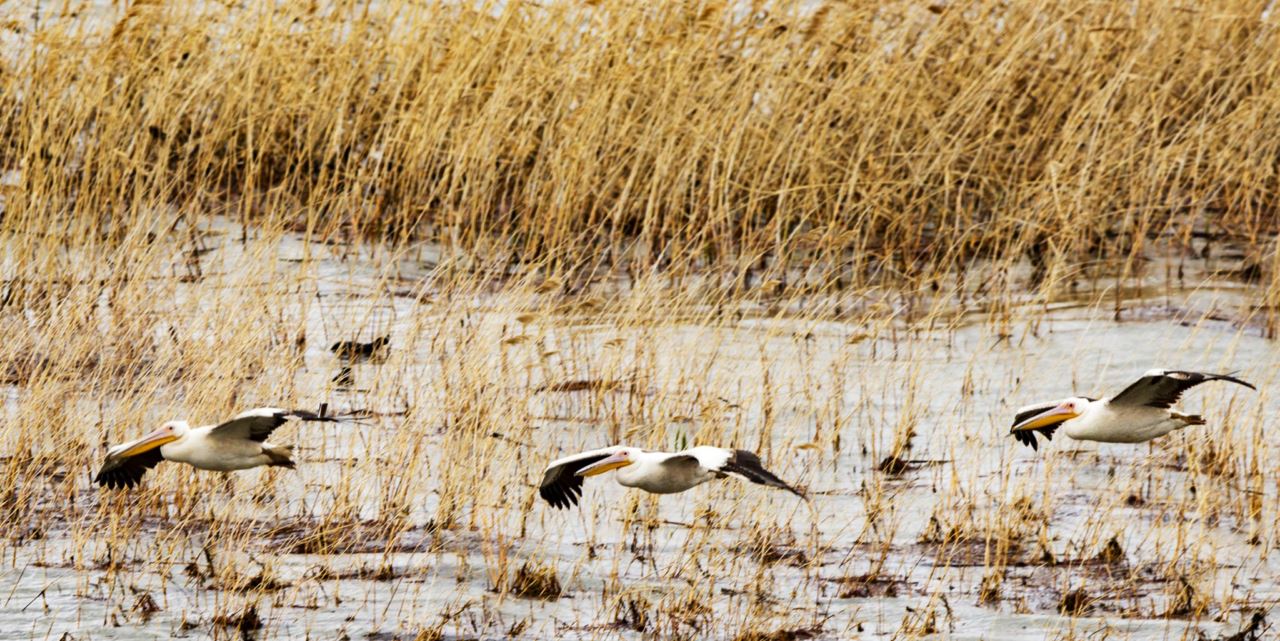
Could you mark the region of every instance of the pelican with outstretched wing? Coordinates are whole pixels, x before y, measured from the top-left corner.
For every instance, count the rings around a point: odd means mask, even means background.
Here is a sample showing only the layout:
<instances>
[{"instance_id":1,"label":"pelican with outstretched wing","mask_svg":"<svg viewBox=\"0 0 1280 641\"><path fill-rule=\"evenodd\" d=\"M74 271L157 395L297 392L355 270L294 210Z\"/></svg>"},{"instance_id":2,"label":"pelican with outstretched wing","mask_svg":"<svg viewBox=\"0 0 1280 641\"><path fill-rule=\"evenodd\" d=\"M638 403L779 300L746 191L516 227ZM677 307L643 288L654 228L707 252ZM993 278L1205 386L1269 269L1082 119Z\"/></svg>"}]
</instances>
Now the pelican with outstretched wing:
<instances>
[{"instance_id":1,"label":"pelican with outstretched wing","mask_svg":"<svg viewBox=\"0 0 1280 641\"><path fill-rule=\"evenodd\" d=\"M325 416L322 408L321 413L273 408L259 408L247 411L223 423L193 428L185 421L170 421L142 438L110 448L102 467L94 479L99 485L114 488L126 488L136 486L147 471L165 460L186 463L198 469L218 471L242 470L265 465L293 468L292 447L274 445L266 441L271 432L292 418L308 421L334 422L338 418Z\"/></svg>"},{"instance_id":2,"label":"pelican with outstretched wing","mask_svg":"<svg viewBox=\"0 0 1280 641\"><path fill-rule=\"evenodd\" d=\"M804 494L786 483L764 468L759 457L750 451L705 446L693 447L677 453L655 452L624 446L613 446L561 458L549 463L538 493L555 508L567 508L577 504L582 493L583 479L617 469L615 478L620 485L658 494L667 494L683 492L711 480L733 476L755 483L786 490L804 499Z\"/></svg>"},{"instance_id":3,"label":"pelican with outstretched wing","mask_svg":"<svg viewBox=\"0 0 1280 641\"><path fill-rule=\"evenodd\" d=\"M1222 380L1256 389L1252 384L1228 374L1209 374L1187 371L1158 369L1146 372L1140 379L1112 397L1101 400L1079 397L1028 406L1018 409L1010 432L1018 441L1035 449L1039 447L1035 433L1039 433L1049 440L1060 426L1071 439L1113 443L1136 443L1145 442L1186 426L1206 424L1202 416L1179 413L1171 409L1184 391L1205 382Z\"/></svg>"}]
</instances>

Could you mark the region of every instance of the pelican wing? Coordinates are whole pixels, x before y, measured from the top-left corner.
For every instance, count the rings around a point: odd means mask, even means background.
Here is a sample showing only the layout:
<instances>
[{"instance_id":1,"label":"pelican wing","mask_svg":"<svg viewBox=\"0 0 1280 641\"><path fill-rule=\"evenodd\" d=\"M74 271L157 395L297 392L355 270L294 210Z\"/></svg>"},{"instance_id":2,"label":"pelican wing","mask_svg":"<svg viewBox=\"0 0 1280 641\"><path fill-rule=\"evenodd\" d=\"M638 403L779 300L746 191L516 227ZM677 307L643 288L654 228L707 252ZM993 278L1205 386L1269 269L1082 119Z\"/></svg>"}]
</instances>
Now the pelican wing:
<instances>
[{"instance_id":1,"label":"pelican wing","mask_svg":"<svg viewBox=\"0 0 1280 641\"><path fill-rule=\"evenodd\" d=\"M1252 389L1256 389L1252 384L1227 374L1209 374L1196 372L1172 370L1152 370L1108 401L1114 405L1144 406L1165 409L1171 408L1184 391L1202 383L1218 380L1233 382Z\"/></svg>"},{"instance_id":2,"label":"pelican wing","mask_svg":"<svg viewBox=\"0 0 1280 641\"><path fill-rule=\"evenodd\" d=\"M1017 441L1030 447L1034 450L1038 450L1038 442L1034 433L1041 433L1046 439L1051 441L1054 433L1061 425L1056 423L1035 429L1014 431L1010 432ZM1058 405L1061 401L1046 402L1022 407L1017 410L1012 425L1016 426L1025 420L1051 409Z\"/></svg>"},{"instance_id":3,"label":"pelican wing","mask_svg":"<svg viewBox=\"0 0 1280 641\"><path fill-rule=\"evenodd\" d=\"M802 492L794 488L766 469L758 455L750 451L738 449L733 450L715 447L699 446L687 450L667 460L664 464L677 464L679 459L686 457L694 457L704 468L729 475L737 476L753 483L760 484L788 491L802 498L806 498Z\"/></svg>"},{"instance_id":4,"label":"pelican wing","mask_svg":"<svg viewBox=\"0 0 1280 641\"><path fill-rule=\"evenodd\" d=\"M546 469L539 490L539 495L555 508L562 509L577 505L579 498L582 494L583 477L576 475L578 470L602 460L618 451L624 446L613 446L564 457L551 462Z\"/></svg>"},{"instance_id":5,"label":"pelican wing","mask_svg":"<svg viewBox=\"0 0 1280 641\"><path fill-rule=\"evenodd\" d=\"M119 453L125 451L129 443L111 449L102 467L94 478L94 482L100 485L116 489L133 487L139 484L146 471L154 467L164 460L159 447L131 456L120 456Z\"/></svg>"},{"instance_id":6,"label":"pelican wing","mask_svg":"<svg viewBox=\"0 0 1280 641\"><path fill-rule=\"evenodd\" d=\"M304 410L288 410L276 408L264 407L243 412L232 419L215 426L210 433L212 436L261 442L265 441L273 431L292 418L296 418L304 421L323 422L336 422L336 418Z\"/></svg>"},{"instance_id":7,"label":"pelican wing","mask_svg":"<svg viewBox=\"0 0 1280 641\"><path fill-rule=\"evenodd\" d=\"M1034 450L1038 450L1038 442L1034 433L1041 433L1046 439L1051 441L1054 433L1060 426L1060 424L1053 424L1032 430L1011 431L1012 436L1019 442L1030 447Z\"/></svg>"}]
</instances>

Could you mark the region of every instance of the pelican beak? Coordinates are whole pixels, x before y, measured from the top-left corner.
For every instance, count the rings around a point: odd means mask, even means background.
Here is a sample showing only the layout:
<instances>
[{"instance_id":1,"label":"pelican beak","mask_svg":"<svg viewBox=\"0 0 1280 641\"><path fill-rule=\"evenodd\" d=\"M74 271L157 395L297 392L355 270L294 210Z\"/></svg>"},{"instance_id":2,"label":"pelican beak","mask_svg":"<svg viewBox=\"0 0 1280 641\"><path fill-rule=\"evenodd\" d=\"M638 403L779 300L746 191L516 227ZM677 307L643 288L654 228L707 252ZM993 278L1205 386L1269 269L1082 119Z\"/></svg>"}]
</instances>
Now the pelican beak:
<instances>
[{"instance_id":1,"label":"pelican beak","mask_svg":"<svg viewBox=\"0 0 1280 641\"><path fill-rule=\"evenodd\" d=\"M1028 418L1012 427L1011 432L1030 430L1036 429L1070 420L1080 415L1073 411L1065 404L1063 404L1036 415Z\"/></svg>"},{"instance_id":2,"label":"pelican beak","mask_svg":"<svg viewBox=\"0 0 1280 641\"><path fill-rule=\"evenodd\" d=\"M120 451L109 453L110 458L128 458L156 448L178 439L170 430L159 429L137 440L118 447Z\"/></svg>"},{"instance_id":3,"label":"pelican beak","mask_svg":"<svg viewBox=\"0 0 1280 641\"><path fill-rule=\"evenodd\" d=\"M575 472L576 476L587 477L600 474L632 464L632 462L624 453L620 452L612 455L602 460L582 468Z\"/></svg>"}]
</instances>

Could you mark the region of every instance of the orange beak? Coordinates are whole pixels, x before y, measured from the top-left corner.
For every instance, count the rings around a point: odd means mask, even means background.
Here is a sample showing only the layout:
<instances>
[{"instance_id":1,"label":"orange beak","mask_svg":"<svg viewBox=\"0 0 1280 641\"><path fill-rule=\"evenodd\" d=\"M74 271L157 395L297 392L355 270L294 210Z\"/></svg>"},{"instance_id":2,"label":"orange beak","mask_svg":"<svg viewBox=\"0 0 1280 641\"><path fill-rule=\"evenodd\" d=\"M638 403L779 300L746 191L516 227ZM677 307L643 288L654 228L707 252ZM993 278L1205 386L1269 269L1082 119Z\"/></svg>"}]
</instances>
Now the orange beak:
<instances>
[{"instance_id":1,"label":"orange beak","mask_svg":"<svg viewBox=\"0 0 1280 641\"><path fill-rule=\"evenodd\" d=\"M576 476L588 477L600 474L632 464L632 462L622 451L597 462L580 469L576 472Z\"/></svg>"},{"instance_id":2,"label":"orange beak","mask_svg":"<svg viewBox=\"0 0 1280 641\"><path fill-rule=\"evenodd\" d=\"M1011 432L1031 430L1066 421L1076 417L1079 415L1068 407L1065 403L1039 414L1028 418L1012 427Z\"/></svg>"}]
</instances>

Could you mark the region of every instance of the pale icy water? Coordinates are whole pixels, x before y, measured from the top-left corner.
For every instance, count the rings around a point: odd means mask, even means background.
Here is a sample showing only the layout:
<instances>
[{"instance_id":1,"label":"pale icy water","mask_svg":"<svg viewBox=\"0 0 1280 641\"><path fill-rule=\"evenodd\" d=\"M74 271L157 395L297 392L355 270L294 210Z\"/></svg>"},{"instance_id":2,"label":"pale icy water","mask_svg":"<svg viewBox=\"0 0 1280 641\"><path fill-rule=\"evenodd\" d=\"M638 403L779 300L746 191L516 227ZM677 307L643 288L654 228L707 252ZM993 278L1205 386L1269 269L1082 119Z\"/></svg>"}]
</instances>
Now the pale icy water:
<instances>
[{"instance_id":1,"label":"pale icy water","mask_svg":"<svg viewBox=\"0 0 1280 641\"><path fill-rule=\"evenodd\" d=\"M734 638L746 629L804 631L816 638L905 638L928 632L951 639L1180 638L1233 633L1254 610L1277 616L1277 450L1267 434L1278 349L1249 325L1201 318L1211 309L1224 318L1250 305L1248 289L1227 285L1177 293L1171 313L1167 296L1129 305L1129 322L1110 321L1111 311L1069 306L1014 322L1005 337L978 323L926 331L875 331L852 324L748 317L716 327L678 319L618 328L608 315L538 313L536 319L515 320L521 306L500 295L457 301L433 295L430 249L403 255L305 245L295 237L242 249L236 228L218 225L197 282L173 285L173 323L182 331L188 309L238 309L270 291L273 317L295 318L310 337L301 366L245 380L244 403L277 400L378 412L362 425L301 426L275 439L300 445L297 471L237 473L232 481L164 466L146 478L143 509L98 507L108 497L89 487L90 467L58 471L76 479L72 517L64 495L45 487L39 536L8 540L0 584L0 638L228 638L240 635L217 618L253 602L261 624L257 638L412 638L418 630L439 628L447 638L603 639ZM1154 446L1098 446L1057 439L1032 452L1006 436L1013 408L1033 401L1113 392L1156 365L1238 371L1260 390L1207 385L1188 394L1182 408L1210 416L1210 425L1166 438ZM673 497L646 498L603 477L589 481L581 508L556 512L535 496L544 463L569 452L607 445L617 438L662 450L708 442L756 449L780 476L808 488L812 501L729 480ZM335 387L329 342L387 332L394 348L386 362L356 365L356 390ZM552 566L564 591L555 601L499 595L491 588L529 559ZM1259 473L1210 474L1191 455L1224 438L1237 442ZM911 468L897 475L875 470L909 427ZM536 391L550 382L627 379L609 392ZM110 549L110 530L75 524L97 513L112 514L111 526L131 530L126 549ZM244 589L210 577L211 568L243 577L270 576L272 589ZM1061 595L1082 588L1091 605L1085 617L1061 616ZM160 393L148 419L187 413L181 394ZM308 553L320 532L342 544L338 553ZM76 409L99 443L99 406ZM10 385L8 415L19 411L25 392ZM980 597L988 574L1001 577L994 599ZM1105 543L1114 539L1121 554L1099 561ZM459 491L476 495L462 505L445 505ZM1188 597L1199 617L1176 612ZM388 529L384 519L396 509L404 516ZM479 417L480 427L466 432L465 418Z\"/></svg>"}]
</instances>

